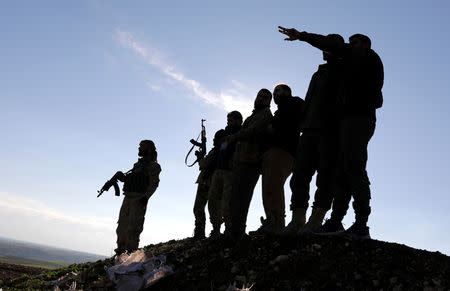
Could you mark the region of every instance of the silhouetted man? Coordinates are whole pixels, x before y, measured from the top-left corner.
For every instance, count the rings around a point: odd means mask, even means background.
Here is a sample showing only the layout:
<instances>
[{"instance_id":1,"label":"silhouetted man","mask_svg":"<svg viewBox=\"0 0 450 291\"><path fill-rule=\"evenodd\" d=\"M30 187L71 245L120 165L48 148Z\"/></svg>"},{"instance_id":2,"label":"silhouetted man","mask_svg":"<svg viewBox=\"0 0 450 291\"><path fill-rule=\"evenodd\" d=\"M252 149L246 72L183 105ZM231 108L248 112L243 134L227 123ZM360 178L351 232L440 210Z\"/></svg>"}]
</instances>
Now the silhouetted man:
<instances>
[{"instance_id":1,"label":"silhouetted man","mask_svg":"<svg viewBox=\"0 0 450 291\"><path fill-rule=\"evenodd\" d=\"M118 179L124 182L123 190L124 198L120 211L117 230L117 248L115 251L118 256L126 251L131 252L138 249L140 239L139 238L141 232L142 232L148 200L152 196L159 184L159 175L161 168L157 161L157 152L153 141L149 140L144 140L140 142L138 155L141 157L134 165L130 173L123 175Z\"/></svg>"},{"instance_id":2,"label":"silhouetted man","mask_svg":"<svg viewBox=\"0 0 450 291\"><path fill-rule=\"evenodd\" d=\"M327 52L323 52L323 59L328 63L320 65L318 69L312 76L305 99L305 103L301 126L302 133L297 150L293 173L290 183L292 193L291 202L292 220L282 233L288 235L294 235L303 227L302 231L310 231L314 232L320 229L326 212L331 208L333 196L333 178L337 153L337 98L342 72L342 61L337 57ZM312 213L306 225L306 211L309 205L310 192L310 185L313 175L317 171L316 181L317 189L315 193ZM334 33L327 36L344 43L343 37Z\"/></svg>"},{"instance_id":3,"label":"silhouetted man","mask_svg":"<svg viewBox=\"0 0 450 291\"><path fill-rule=\"evenodd\" d=\"M231 216L230 203L232 187L232 166L235 149L235 144L229 144L223 137L222 140L218 141L215 165L215 169L211 179L211 183L208 196L208 207L211 223L213 227L210 237L220 234L220 228L222 223L224 222L225 226L229 226L231 222ZM227 125L224 131L224 136L229 136L238 132L241 128L243 120L241 113L237 111L232 111L227 116Z\"/></svg>"},{"instance_id":4,"label":"silhouetted man","mask_svg":"<svg viewBox=\"0 0 450 291\"><path fill-rule=\"evenodd\" d=\"M299 127L303 109L304 101L298 97L293 97L290 87L284 84L280 84L275 87L273 93L274 103L278 106L267 130L267 137L265 143L266 150L263 155L262 166L262 198L266 217L258 231L262 233L279 233L285 227L285 208L284 185L287 178L291 174L300 131Z\"/></svg>"},{"instance_id":5,"label":"silhouetted man","mask_svg":"<svg viewBox=\"0 0 450 291\"><path fill-rule=\"evenodd\" d=\"M370 184L366 170L367 156L367 145L374 133L376 120L376 109L382 106L383 99L381 90L383 85L384 74L381 59L371 48L371 41L366 35L356 34L350 37L348 45L325 36L279 27L279 31L288 36L288 41L299 40L304 41L320 49L342 57L344 67L342 92L339 97L342 108L342 114L339 124L339 148L338 173L336 183L336 190L331 217L323 226L324 231L338 231L342 229L342 220L347 211L351 196L354 200L353 205L355 212L355 222L345 233L349 235L364 238L370 237L367 221L371 211L370 204Z\"/></svg>"},{"instance_id":6,"label":"silhouetted man","mask_svg":"<svg viewBox=\"0 0 450 291\"><path fill-rule=\"evenodd\" d=\"M240 131L233 135L227 138L227 143L233 143L237 141L233 164L233 177L231 201L231 226L226 228L226 233L230 235L234 239L240 239L245 233L246 223L248 212L254 189L261 173L262 152L261 147L261 139L272 118L272 114L270 110L270 106L272 95L270 91L266 89L261 89L257 95L254 104L254 109L252 113L244 122Z\"/></svg>"},{"instance_id":7,"label":"silhouetted man","mask_svg":"<svg viewBox=\"0 0 450 291\"><path fill-rule=\"evenodd\" d=\"M198 161L199 165L200 172L196 182L198 184L196 196L193 209L195 218L194 239L201 239L205 238L205 225L206 221L205 208L208 202L209 197L209 191L211 183L212 176L216 168L216 162L218 150L217 146L219 142L225 135L225 131L222 129L215 133L213 141L213 148L209 151L207 155ZM212 218L211 221L214 225Z\"/></svg>"}]
</instances>

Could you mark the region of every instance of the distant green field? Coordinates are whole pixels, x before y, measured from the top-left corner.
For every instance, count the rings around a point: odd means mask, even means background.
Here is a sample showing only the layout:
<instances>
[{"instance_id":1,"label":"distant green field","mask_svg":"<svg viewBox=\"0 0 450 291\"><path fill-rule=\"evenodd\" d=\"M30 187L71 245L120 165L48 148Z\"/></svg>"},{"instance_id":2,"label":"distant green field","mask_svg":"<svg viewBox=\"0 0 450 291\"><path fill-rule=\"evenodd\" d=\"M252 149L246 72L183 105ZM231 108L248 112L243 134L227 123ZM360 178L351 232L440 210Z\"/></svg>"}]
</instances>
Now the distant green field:
<instances>
[{"instance_id":1,"label":"distant green field","mask_svg":"<svg viewBox=\"0 0 450 291\"><path fill-rule=\"evenodd\" d=\"M3 263L22 265L26 266L42 268L49 269L56 269L68 266L73 263L71 263L60 261L50 261L40 260L30 259L15 257L1 256L0 254L0 262Z\"/></svg>"}]
</instances>

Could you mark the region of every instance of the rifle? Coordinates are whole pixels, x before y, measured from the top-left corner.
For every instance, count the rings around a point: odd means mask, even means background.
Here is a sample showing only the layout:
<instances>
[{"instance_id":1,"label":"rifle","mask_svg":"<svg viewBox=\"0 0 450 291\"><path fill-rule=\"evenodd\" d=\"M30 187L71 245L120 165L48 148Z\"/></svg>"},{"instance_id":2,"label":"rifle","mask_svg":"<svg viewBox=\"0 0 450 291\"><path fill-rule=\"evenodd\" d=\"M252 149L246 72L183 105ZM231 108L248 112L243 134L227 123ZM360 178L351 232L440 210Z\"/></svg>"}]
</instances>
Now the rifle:
<instances>
[{"instance_id":1,"label":"rifle","mask_svg":"<svg viewBox=\"0 0 450 291\"><path fill-rule=\"evenodd\" d=\"M124 174L123 172L119 171L114 174L112 178L107 181L100 190L97 191L98 195L97 198L101 196L103 193L104 192L109 190L112 186L114 187L115 195L116 196L120 196L120 190L118 185L118 181L124 181L127 174L128 174L133 170L130 170Z\"/></svg>"},{"instance_id":2,"label":"rifle","mask_svg":"<svg viewBox=\"0 0 450 291\"><path fill-rule=\"evenodd\" d=\"M191 138L190 142L192 145L185 158L185 164L189 167L191 167L200 160L203 159L206 154L207 149L206 146L207 139L206 138L206 130L204 124L205 119L201 119L201 132L197 138L196 140L192 139ZM188 160L187 162L189 156L192 151L196 145L200 149L195 151L195 154L197 158L192 164L188 164ZM198 142L198 141L201 136L201 142Z\"/></svg>"}]
</instances>

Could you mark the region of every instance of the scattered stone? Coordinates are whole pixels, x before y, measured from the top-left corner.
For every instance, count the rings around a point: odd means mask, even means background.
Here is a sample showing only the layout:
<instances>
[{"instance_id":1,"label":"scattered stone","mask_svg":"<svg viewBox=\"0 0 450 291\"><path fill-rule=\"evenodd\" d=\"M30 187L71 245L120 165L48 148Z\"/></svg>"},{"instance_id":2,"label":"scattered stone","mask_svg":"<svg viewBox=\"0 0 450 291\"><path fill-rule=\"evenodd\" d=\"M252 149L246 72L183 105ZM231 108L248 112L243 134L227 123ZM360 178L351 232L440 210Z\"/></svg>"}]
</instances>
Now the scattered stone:
<instances>
[{"instance_id":1,"label":"scattered stone","mask_svg":"<svg viewBox=\"0 0 450 291\"><path fill-rule=\"evenodd\" d=\"M321 245L317 244L313 244L312 247L314 250L319 250L323 247Z\"/></svg>"},{"instance_id":2,"label":"scattered stone","mask_svg":"<svg viewBox=\"0 0 450 291\"><path fill-rule=\"evenodd\" d=\"M275 262L281 264L287 262L289 260L289 256L287 255L280 255L276 257Z\"/></svg>"},{"instance_id":3,"label":"scattered stone","mask_svg":"<svg viewBox=\"0 0 450 291\"><path fill-rule=\"evenodd\" d=\"M392 279L391 277L389 281L391 285L393 285L397 283L398 279L397 277L392 277Z\"/></svg>"}]
</instances>

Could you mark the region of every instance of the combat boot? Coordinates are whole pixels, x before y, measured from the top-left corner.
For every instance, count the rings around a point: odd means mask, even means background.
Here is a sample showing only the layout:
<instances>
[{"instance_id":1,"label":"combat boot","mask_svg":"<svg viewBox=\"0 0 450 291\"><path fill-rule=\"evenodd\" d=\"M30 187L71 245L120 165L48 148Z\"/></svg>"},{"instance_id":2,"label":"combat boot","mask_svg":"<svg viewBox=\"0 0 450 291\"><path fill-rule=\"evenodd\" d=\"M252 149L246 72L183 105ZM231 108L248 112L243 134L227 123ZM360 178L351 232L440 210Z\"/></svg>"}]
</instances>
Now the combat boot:
<instances>
[{"instance_id":1,"label":"combat boot","mask_svg":"<svg viewBox=\"0 0 450 291\"><path fill-rule=\"evenodd\" d=\"M344 231L344 235L351 238L362 239L370 239L369 227L366 224L355 222L353 225L346 230Z\"/></svg>"},{"instance_id":2,"label":"combat boot","mask_svg":"<svg viewBox=\"0 0 450 291\"><path fill-rule=\"evenodd\" d=\"M326 214L327 210L317 207L318 208L313 208L312 213L308 221L299 231L299 233L311 233L320 232L322 226L323 220Z\"/></svg>"},{"instance_id":3,"label":"combat boot","mask_svg":"<svg viewBox=\"0 0 450 291\"><path fill-rule=\"evenodd\" d=\"M296 235L300 228L304 226L305 225L306 217L306 209L304 208L295 208L293 211L292 218L291 222L280 232L280 235L285 236L292 236Z\"/></svg>"},{"instance_id":4,"label":"combat boot","mask_svg":"<svg viewBox=\"0 0 450 291\"><path fill-rule=\"evenodd\" d=\"M319 232L322 234L334 234L343 233L344 229L344 228L341 222L337 220L331 219L329 219L325 221L325 222L322 226L318 232Z\"/></svg>"},{"instance_id":5,"label":"combat boot","mask_svg":"<svg viewBox=\"0 0 450 291\"><path fill-rule=\"evenodd\" d=\"M264 218L262 215L260 218L261 225L257 230L253 231L249 231L249 235L262 235L267 234L272 232L271 228L271 224L269 218L264 219Z\"/></svg>"},{"instance_id":6,"label":"combat boot","mask_svg":"<svg viewBox=\"0 0 450 291\"><path fill-rule=\"evenodd\" d=\"M199 224L195 226L194 230L194 234L193 238L197 240L200 240L205 238L205 225L199 225Z\"/></svg>"},{"instance_id":7,"label":"combat boot","mask_svg":"<svg viewBox=\"0 0 450 291\"><path fill-rule=\"evenodd\" d=\"M220 235L221 234L220 231L220 225L213 225L213 228L210 233L209 237L216 237Z\"/></svg>"}]
</instances>

